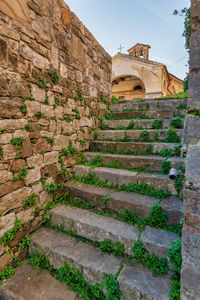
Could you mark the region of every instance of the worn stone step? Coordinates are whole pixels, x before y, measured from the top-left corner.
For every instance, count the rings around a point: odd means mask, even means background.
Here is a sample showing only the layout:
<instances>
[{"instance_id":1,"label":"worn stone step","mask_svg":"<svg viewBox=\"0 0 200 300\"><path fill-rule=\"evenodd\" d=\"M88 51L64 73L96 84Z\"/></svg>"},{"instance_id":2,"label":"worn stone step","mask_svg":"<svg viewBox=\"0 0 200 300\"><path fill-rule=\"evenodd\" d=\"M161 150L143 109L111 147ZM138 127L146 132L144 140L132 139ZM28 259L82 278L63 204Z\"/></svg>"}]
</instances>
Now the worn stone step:
<instances>
[{"instance_id":1,"label":"worn stone step","mask_svg":"<svg viewBox=\"0 0 200 300\"><path fill-rule=\"evenodd\" d=\"M54 268L58 268L62 266L64 261L68 263L73 267L79 268L83 270L83 275L89 283L95 284L97 282L101 282L103 273L115 275L118 271L121 265L121 259L117 258L112 255L102 255L100 250L91 246L81 242L77 243L74 239L65 235L64 233L56 232L50 229L42 228L31 236L32 244L29 251L31 253L38 253L43 255L46 254ZM124 267L121 271L118 280L123 294L122 296L122 300L142 299L151 300L168 300L168 286L170 283L169 279L165 277L154 277L151 272L151 271L146 268L142 267L135 263L134 267Z\"/></svg>"},{"instance_id":2,"label":"worn stone step","mask_svg":"<svg viewBox=\"0 0 200 300\"><path fill-rule=\"evenodd\" d=\"M134 183L139 184L137 183L145 182L149 184L154 186L157 189L161 189L168 190L174 195L178 194L177 193L174 186L174 182L173 181L169 179L168 175L157 174L145 173L139 173L126 170L102 167L93 168L91 172L95 173L100 179L104 181L107 180L107 183L121 186L123 184ZM76 175L81 177L87 175L90 169L91 168L86 166L80 165L75 165L73 169Z\"/></svg>"},{"instance_id":3,"label":"worn stone step","mask_svg":"<svg viewBox=\"0 0 200 300\"><path fill-rule=\"evenodd\" d=\"M98 241L102 242L105 238L111 240L115 243L120 242L125 245L125 251L131 255L132 253L131 249L134 245L134 240L137 240L140 233L136 226L132 226L109 217L101 216L89 211L77 208L72 208L68 206L62 205L58 205L50 211L51 217L51 221L53 226L58 226L62 227L65 231L69 231L73 230L76 235L81 236L93 241ZM176 239L180 237L176 234L159 229L151 228L148 225L145 230L141 236L141 240L150 253L154 253L159 256L166 256L170 248L169 244Z\"/></svg>"},{"instance_id":4,"label":"worn stone step","mask_svg":"<svg viewBox=\"0 0 200 300\"><path fill-rule=\"evenodd\" d=\"M152 276L151 272L143 267L135 263L134 267L125 266L122 270L118 278L120 289L122 292L122 300L169 300L169 287L171 283L167 278L163 277L156 277Z\"/></svg>"},{"instance_id":5,"label":"worn stone step","mask_svg":"<svg viewBox=\"0 0 200 300\"><path fill-rule=\"evenodd\" d=\"M136 155L137 156L131 155L110 154L103 154L96 152L86 152L84 154L87 161L90 162L98 155L99 155L101 159L104 164L107 164L111 162L118 162L122 164L126 167L135 167L133 168L145 167L153 171L159 171L161 168L162 162L166 160L166 158L161 156L155 155L151 155L147 156L141 155L140 156ZM180 163L180 158L176 157L174 157L167 160L171 162L171 167L174 168L178 168L178 167Z\"/></svg>"},{"instance_id":6,"label":"worn stone step","mask_svg":"<svg viewBox=\"0 0 200 300\"><path fill-rule=\"evenodd\" d=\"M124 138L126 132L127 137L131 139L130 140L134 141L135 139L139 139L141 142L143 139L141 136L143 130L100 130L98 132L98 140L107 140L105 139L115 140L119 137L120 138ZM163 140L166 138L168 130L164 129L160 130L149 129L148 131L150 139L153 141L155 141L155 136L156 134L159 139ZM175 130L178 136L181 137L182 135L182 131L181 129L177 129Z\"/></svg>"},{"instance_id":7,"label":"worn stone step","mask_svg":"<svg viewBox=\"0 0 200 300\"><path fill-rule=\"evenodd\" d=\"M109 128L111 129L115 129L120 126L123 126L127 128L131 121L129 120L104 120L103 123L104 124ZM138 129L136 128L141 127L144 129L151 129L152 127L152 125L155 119L144 119L140 120L134 120L134 124L133 129ZM169 119L164 119L163 122L163 128L165 129L169 128L171 120Z\"/></svg>"},{"instance_id":8,"label":"worn stone step","mask_svg":"<svg viewBox=\"0 0 200 300\"><path fill-rule=\"evenodd\" d=\"M158 111L152 110L153 111L147 110L146 112L144 111L124 111L112 112L112 116L117 119L132 119L136 118L137 119L142 117L140 116L145 114L144 113L146 114L147 118L151 118L153 119L158 118L165 119L169 119L173 118L174 114L174 111L172 110L167 109L165 110L156 110Z\"/></svg>"},{"instance_id":9,"label":"worn stone step","mask_svg":"<svg viewBox=\"0 0 200 300\"><path fill-rule=\"evenodd\" d=\"M95 207L106 208L106 207L119 213L120 213L127 209L137 212L139 217L145 218L149 215L151 207L154 203L158 202L158 199L152 197L130 192L115 192L109 189L93 186L82 183L73 183L69 182L64 185L64 191L68 191L72 196L80 198L90 203ZM173 196L170 196L165 199L161 201L162 208L168 215L168 220L167 224L179 224L183 216L182 212L183 210L183 203L180 199ZM110 201L106 204L100 201L105 195L110 195Z\"/></svg>"},{"instance_id":10,"label":"worn stone step","mask_svg":"<svg viewBox=\"0 0 200 300\"><path fill-rule=\"evenodd\" d=\"M161 99L147 99L142 102L141 102L137 100L132 100L120 101L120 103L118 104L113 104L109 105L109 110L112 111L122 111L126 109L133 109L137 110L142 109L148 109L152 110L157 109L171 109L175 110L180 104L187 104L187 99L175 100Z\"/></svg>"},{"instance_id":11,"label":"worn stone step","mask_svg":"<svg viewBox=\"0 0 200 300\"><path fill-rule=\"evenodd\" d=\"M39 273L35 267L31 265L26 262L21 266L17 268L15 273L12 278L6 279L1 287L0 285L0 295L2 298L2 300L77 300L81 298L73 292L68 290L67 286L50 275L48 271L43 270Z\"/></svg>"},{"instance_id":12,"label":"worn stone step","mask_svg":"<svg viewBox=\"0 0 200 300\"><path fill-rule=\"evenodd\" d=\"M175 143L159 143L139 142L129 142L123 143L125 142L105 141L91 141L90 144L90 150L94 150L99 151L108 150L113 151L111 150L118 151L136 151L139 153L145 153L146 149L149 145L152 145L154 147L154 151L160 151L166 149L172 149L176 147L178 145Z\"/></svg>"}]
</instances>

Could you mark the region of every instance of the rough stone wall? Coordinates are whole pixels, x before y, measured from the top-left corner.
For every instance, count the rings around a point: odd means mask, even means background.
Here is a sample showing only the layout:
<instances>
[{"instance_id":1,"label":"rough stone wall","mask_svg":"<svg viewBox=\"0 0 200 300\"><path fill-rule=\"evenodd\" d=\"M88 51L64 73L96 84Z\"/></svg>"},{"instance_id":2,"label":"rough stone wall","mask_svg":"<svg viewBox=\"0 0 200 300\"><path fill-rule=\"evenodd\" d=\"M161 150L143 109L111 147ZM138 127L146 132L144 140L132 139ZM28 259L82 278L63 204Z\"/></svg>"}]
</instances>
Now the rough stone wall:
<instances>
[{"instance_id":1,"label":"rough stone wall","mask_svg":"<svg viewBox=\"0 0 200 300\"><path fill-rule=\"evenodd\" d=\"M183 260L181 285L182 283L181 296L181 300L200 299L200 116L195 116L192 114L196 108L200 111L200 31L200 0L192 0L192 25L191 23L192 33L190 43L190 63L189 86L189 95L188 108L190 113L188 116L188 131L187 135L188 151L186 162L186 179L184 201L185 222L183 232L183 239L182 258Z\"/></svg>"},{"instance_id":2,"label":"rough stone wall","mask_svg":"<svg viewBox=\"0 0 200 300\"><path fill-rule=\"evenodd\" d=\"M93 138L94 129L98 126L97 119L102 116L106 105L101 98L102 91L108 99L111 94L111 58L99 44L88 30L70 10L63 0L11 0L0 0L0 7L0 198L0 269L12 261L14 255L19 256L20 252L17 246L27 233L32 232L40 226L45 205L53 198L44 190L44 182L49 185L52 181L58 184L65 180L63 168L68 170L75 162L75 155L68 154L67 158L60 152L63 147L67 149L71 140L71 146L75 146L79 152L88 148L89 140ZM5 238L5 234L9 229L15 237L10 243ZM21 226L16 227L16 220L21 221ZM74 149L70 147L69 152L73 153ZM13 227L17 228L16 232L12 231Z\"/></svg>"}]
</instances>

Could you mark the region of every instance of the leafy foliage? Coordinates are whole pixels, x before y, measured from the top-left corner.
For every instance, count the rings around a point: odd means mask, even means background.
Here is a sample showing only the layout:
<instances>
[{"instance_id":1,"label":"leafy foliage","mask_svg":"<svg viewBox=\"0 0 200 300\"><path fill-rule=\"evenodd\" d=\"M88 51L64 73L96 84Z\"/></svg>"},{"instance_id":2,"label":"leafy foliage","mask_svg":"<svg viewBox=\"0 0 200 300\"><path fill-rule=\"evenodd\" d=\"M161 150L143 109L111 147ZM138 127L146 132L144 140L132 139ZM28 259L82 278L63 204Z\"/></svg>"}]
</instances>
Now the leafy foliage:
<instances>
[{"instance_id":1,"label":"leafy foliage","mask_svg":"<svg viewBox=\"0 0 200 300\"><path fill-rule=\"evenodd\" d=\"M155 119L152 124L152 129L162 129L163 127L163 120L161 119Z\"/></svg>"},{"instance_id":2,"label":"leafy foliage","mask_svg":"<svg viewBox=\"0 0 200 300\"><path fill-rule=\"evenodd\" d=\"M19 250L24 249L26 247L31 245L30 236L27 234L24 238L23 240L22 238L22 240L19 244L18 246Z\"/></svg>"},{"instance_id":3,"label":"leafy foliage","mask_svg":"<svg viewBox=\"0 0 200 300\"><path fill-rule=\"evenodd\" d=\"M26 208L30 207L35 206L36 202L36 194L34 193L30 195L26 200L24 206L24 208Z\"/></svg>"},{"instance_id":4,"label":"leafy foliage","mask_svg":"<svg viewBox=\"0 0 200 300\"><path fill-rule=\"evenodd\" d=\"M6 246L10 244L14 239L17 232L21 229L22 225L20 220L16 219L14 225L15 226L11 229L6 231L4 234L0 239L0 244L2 244Z\"/></svg>"},{"instance_id":5,"label":"leafy foliage","mask_svg":"<svg viewBox=\"0 0 200 300\"><path fill-rule=\"evenodd\" d=\"M160 258L156 255L153 253L151 256L148 251L145 247L143 243L139 240L138 241L134 241L135 244L134 245L131 250L132 250L134 258L136 259L145 266L151 269L152 273L154 276L163 275L167 274L169 270L168 267L168 262L167 258Z\"/></svg>"},{"instance_id":6,"label":"leafy foliage","mask_svg":"<svg viewBox=\"0 0 200 300\"><path fill-rule=\"evenodd\" d=\"M5 279L10 278L14 275L15 271L14 267L12 266L7 266L2 270L0 272L0 285L2 284Z\"/></svg>"},{"instance_id":7,"label":"leafy foliage","mask_svg":"<svg viewBox=\"0 0 200 300\"><path fill-rule=\"evenodd\" d=\"M175 128L182 129L183 128L182 119L178 116L174 117L171 121L171 124L170 125Z\"/></svg>"},{"instance_id":8,"label":"leafy foliage","mask_svg":"<svg viewBox=\"0 0 200 300\"><path fill-rule=\"evenodd\" d=\"M48 73L51 77L52 82L53 84L57 84L59 82L60 78L60 77L59 73L53 70L49 70Z\"/></svg>"},{"instance_id":9,"label":"leafy foliage","mask_svg":"<svg viewBox=\"0 0 200 300\"><path fill-rule=\"evenodd\" d=\"M149 134L148 130L143 130L140 135L141 141L146 142L151 142L150 134Z\"/></svg>"},{"instance_id":10,"label":"leafy foliage","mask_svg":"<svg viewBox=\"0 0 200 300\"><path fill-rule=\"evenodd\" d=\"M184 21L184 26L185 28L183 33L183 37L185 37L185 48L188 49L189 49L190 44L189 43L191 32L191 9L186 7L184 8L183 8L180 12L176 10L174 10L174 15L184 16L185 20Z\"/></svg>"},{"instance_id":11,"label":"leafy foliage","mask_svg":"<svg viewBox=\"0 0 200 300\"><path fill-rule=\"evenodd\" d=\"M169 129L166 136L165 141L165 142L170 143L180 143L181 139L180 138L174 129L175 128L169 128Z\"/></svg>"}]
</instances>

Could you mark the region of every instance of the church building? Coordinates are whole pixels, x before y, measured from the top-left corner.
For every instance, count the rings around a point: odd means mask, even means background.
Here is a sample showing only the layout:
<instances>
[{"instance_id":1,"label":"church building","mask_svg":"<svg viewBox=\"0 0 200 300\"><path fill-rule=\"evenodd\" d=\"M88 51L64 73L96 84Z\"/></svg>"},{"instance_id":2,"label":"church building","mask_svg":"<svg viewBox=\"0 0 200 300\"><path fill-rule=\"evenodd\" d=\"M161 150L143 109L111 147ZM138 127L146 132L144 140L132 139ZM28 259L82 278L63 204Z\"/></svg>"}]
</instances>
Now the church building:
<instances>
[{"instance_id":1,"label":"church building","mask_svg":"<svg viewBox=\"0 0 200 300\"><path fill-rule=\"evenodd\" d=\"M164 96L181 92L183 91L183 81L172 74L168 72L167 68L163 63L156 62L149 60L149 52L150 46L138 43L127 51L130 54L125 54L119 53L113 57L112 62L113 67L112 72L112 95L116 96L122 100L128 100L146 98L152 98Z\"/></svg>"}]
</instances>

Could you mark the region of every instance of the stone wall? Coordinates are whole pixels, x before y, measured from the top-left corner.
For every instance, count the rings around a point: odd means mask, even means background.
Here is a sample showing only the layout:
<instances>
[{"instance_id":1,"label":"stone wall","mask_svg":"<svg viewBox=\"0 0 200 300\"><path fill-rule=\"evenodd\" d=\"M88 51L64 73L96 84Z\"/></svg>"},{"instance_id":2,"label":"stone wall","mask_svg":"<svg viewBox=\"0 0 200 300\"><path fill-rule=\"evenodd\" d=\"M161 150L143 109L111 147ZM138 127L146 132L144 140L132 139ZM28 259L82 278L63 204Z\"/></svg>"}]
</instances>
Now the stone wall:
<instances>
[{"instance_id":1,"label":"stone wall","mask_svg":"<svg viewBox=\"0 0 200 300\"><path fill-rule=\"evenodd\" d=\"M14 255L19 256L18 242L27 234L38 228L41 223L45 205L53 198L45 190L45 186L53 182L58 185L66 179L66 172L75 162L75 153L88 149L89 140L93 138L93 133L98 124L97 118L101 117L106 106L101 96L102 91L108 99L111 94L111 58L99 44L88 30L70 10L63 0L11 0L0 0L0 130L0 248L0 269L12 261Z\"/></svg>"},{"instance_id":2,"label":"stone wall","mask_svg":"<svg viewBox=\"0 0 200 300\"><path fill-rule=\"evenodd\" d=\"M181 300L200 299L200 116L194 116L194 112L200 113L200 33L200 0L192 0L192 24L191 22L192 33L190 43L190 63L189 86L189 96L188 107L189 111L188 120L188 131L187 135L188 151L186 162L186 177L184 201L184 205L185 219L183 233L183 239L182 258L183 260L181 285L182 283L181 296Z\"/></svg>"}]
</instances>

